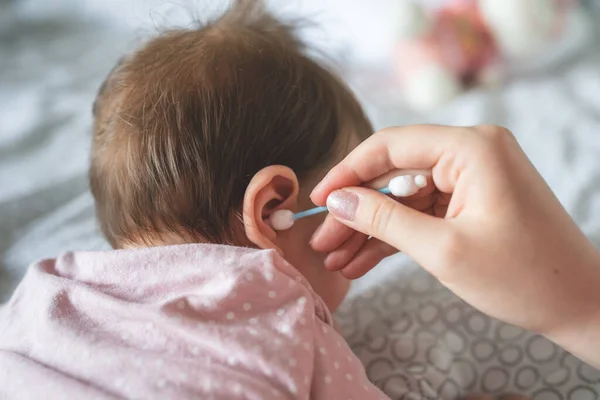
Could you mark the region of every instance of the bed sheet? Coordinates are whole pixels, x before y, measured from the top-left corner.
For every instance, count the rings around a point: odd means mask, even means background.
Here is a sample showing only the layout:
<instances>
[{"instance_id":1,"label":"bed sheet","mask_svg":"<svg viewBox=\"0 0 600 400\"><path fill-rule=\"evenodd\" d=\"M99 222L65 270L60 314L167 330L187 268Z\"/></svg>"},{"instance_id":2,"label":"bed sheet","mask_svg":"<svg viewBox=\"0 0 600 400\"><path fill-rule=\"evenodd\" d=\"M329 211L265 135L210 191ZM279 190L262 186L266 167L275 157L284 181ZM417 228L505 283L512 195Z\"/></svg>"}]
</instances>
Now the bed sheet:
<instances>
[{"instance_id":1,"label":"bed sheet","mask_svg":"<svg viewBox=\"0 0 600 400\"><path fill-rule=\"evenodd\" d=\"M93 203L86 182L91 121L91 104L101 80L117 58L137 42L140 32L119 30L85 13L43 18L38 14L10 18L0 10L0 151L0 301L7 299L30 262L70 249L105 249L109 247L99 234L94 219ZM391 258L354 285L348 300L337 314L347 339L364 363L371 379L395 399L411 383L402 376L414 376L417 391L427 398L452 398L475 389L493 392L515 391L534 395L534 399L594 399L600 397L600 374L541 338L489 319L464 304L401 254ZM433 115L421 116L404 111L388 96L374 95L373 87L355 84L377 127L423 121L461 125L485 122L504 124L515 132L521 144L576 221L596 243L600 241L600 50L591 45L580 57L537 74L513 80L508 86L492 91L472 91Z\"/></svg>"}]
</instances>

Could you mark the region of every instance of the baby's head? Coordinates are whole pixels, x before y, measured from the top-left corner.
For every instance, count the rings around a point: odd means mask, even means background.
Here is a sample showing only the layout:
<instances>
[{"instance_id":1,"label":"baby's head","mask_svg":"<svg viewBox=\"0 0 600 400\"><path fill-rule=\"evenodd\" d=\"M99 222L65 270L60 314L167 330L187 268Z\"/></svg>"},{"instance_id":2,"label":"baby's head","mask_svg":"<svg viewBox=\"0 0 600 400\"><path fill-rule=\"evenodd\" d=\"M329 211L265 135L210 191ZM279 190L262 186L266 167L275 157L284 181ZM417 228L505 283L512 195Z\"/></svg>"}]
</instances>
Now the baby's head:
<instances>
[{"instance_id":1,"label":"baby's head","mask_svg":"<svg viewBox=\"0 0 600 400\"><path fill-rule=\"evenodd\" d=\"M275 19L261 7L249 2L239 2L220 18L197 29L171 31L158 36L124 59L115 67L101 88L94 106L94 135L90 176L91 187L101 228L113 247L120 248L189 243L213 243L276 249L305 276L333 310L340 303L349 285L339 273L326 271L323 265L324 255L314 252L309 245L310 238L323 219L322 215L299 220L290 230L278 232L269 227L268 217L277 209L299 211L313 206L308 196L312 188L329 169L372 131L371 125L351 91L331 72L307 56L302 42L294 35L292 27Z\"/></svg>"}]
</instances>

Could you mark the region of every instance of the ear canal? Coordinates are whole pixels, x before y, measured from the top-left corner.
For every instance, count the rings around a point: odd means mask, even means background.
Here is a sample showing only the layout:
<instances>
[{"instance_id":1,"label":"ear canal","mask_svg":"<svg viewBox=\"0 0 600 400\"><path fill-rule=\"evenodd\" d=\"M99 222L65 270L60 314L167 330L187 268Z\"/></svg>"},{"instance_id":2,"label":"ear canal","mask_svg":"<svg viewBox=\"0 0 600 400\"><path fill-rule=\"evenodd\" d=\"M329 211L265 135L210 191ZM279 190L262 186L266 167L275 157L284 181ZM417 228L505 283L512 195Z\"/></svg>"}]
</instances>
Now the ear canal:
<instances>
[{"instance_id":1,"label":"ear canal","mask_svg":"<svg viewBox=\"0 0 600 400\"><path fill-rule=\"evenodd\" d=\"M280 214L283 210L290 211L286 214L294 214L289 209L294 207L296 200L297 193L296 182L289 179L283 176L274 176L264 189L268 194L271 199L264 203L261 214L264 220L271 219L275 212Z\"/></svg>"},{"instance_id":2,"label":"ear canal","mask_svg":"<svg viewBox=\"0 0 600 400\"><path fill-rule=\"evenodd\" d=\"M273 199L268 202L265 205L262 212L263 219L269 219L273 214L274 213L281 209L281 206L280 206L285 199Z\"/></svg>"}]
</instances>

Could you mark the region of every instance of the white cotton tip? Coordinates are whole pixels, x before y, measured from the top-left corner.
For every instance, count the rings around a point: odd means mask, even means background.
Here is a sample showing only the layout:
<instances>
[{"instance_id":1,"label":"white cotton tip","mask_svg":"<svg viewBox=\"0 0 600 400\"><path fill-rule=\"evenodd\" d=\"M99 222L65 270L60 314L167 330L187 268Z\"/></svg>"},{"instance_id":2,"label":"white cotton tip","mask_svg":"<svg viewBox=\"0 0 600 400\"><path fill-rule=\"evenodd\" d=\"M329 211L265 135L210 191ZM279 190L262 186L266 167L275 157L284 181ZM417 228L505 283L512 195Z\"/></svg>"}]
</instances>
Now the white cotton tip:
<instances>
[{"instance_id":1,"label":"white cotton tip","mask_svg":"<svg viewBox=\"0 0 600 400\"><path fill-rule=\"evenodd\" d=\"M289 210L276 210L270 217L269 221L272 228L278 231L286 230L290 228L294 225L294 213Z\"/></svg>"},{"instance_id":2,"label":"white cotton tip","mask_svg":"<svg viewBox=\"0 0 600 400\"><path fill-rule=\"evenodd\" d=\"M415 182L415 179L409 175L395 177L390 180L389 185L390 190L393 195L399 197L405 197L413 195L418 192L419 188Z\"/></svg>"},{"instance_id":3,"label":"white cotton tip","mask_svg":"<svg viewBox=\"0 0 600 400\"><path fill-rule=\"evenodd\" d=\"M419 188L423 188L427 186L427 180L425 176L423 175L416 175L414 179L415 183L418 187Z\"/></svg>"}]
</instances>

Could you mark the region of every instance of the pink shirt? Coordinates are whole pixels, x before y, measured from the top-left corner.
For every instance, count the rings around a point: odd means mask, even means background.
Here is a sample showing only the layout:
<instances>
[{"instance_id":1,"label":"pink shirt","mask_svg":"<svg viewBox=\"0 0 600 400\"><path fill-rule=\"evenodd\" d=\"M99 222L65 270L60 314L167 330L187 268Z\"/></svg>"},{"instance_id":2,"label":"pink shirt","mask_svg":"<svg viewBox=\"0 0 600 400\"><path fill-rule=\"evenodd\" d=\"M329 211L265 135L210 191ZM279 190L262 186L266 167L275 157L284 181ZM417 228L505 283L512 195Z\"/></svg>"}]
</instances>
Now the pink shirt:
<instances>
[{"instance_id":1,"label":"pink shirt","mask_svg":"<svg viewBox=\"0 0 600 400\"><path fill-rule=\"evenodd\" d=\"M67 253L56 259L42 261L32 266L9 302L0 309L0 398L21 399L327 399L381 399L386 397L368 381L362 365L333 327L331 314L323 302L299 273L275 252L225 246L191 244L187 245L116 251Z\"/></svg>"}]
</instances>

